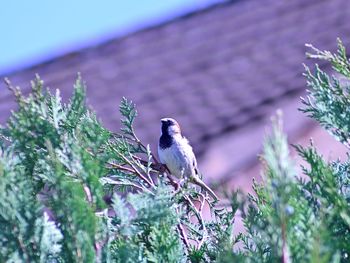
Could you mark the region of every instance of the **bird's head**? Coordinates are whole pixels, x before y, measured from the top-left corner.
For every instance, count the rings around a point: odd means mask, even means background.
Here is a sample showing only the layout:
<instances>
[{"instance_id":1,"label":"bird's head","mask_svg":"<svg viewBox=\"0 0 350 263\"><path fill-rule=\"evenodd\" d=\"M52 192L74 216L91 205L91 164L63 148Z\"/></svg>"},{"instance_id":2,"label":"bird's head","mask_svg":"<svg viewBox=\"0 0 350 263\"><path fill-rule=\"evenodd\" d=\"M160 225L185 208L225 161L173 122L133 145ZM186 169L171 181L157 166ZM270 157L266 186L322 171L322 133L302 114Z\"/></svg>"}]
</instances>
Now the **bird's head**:
<instances>
[{"instance_id":1,"label":"bird's head","mask_svg":"<svg viewBox=\"0 0 350 263\"><path fill-rule=\"evenodd\" d=\"M171 118L165 118L161 119L161 128L162 134L167 134L171 136L178 134L181 134L181 130L179 125L177 121Z\"/></svg>"}]
</instances>

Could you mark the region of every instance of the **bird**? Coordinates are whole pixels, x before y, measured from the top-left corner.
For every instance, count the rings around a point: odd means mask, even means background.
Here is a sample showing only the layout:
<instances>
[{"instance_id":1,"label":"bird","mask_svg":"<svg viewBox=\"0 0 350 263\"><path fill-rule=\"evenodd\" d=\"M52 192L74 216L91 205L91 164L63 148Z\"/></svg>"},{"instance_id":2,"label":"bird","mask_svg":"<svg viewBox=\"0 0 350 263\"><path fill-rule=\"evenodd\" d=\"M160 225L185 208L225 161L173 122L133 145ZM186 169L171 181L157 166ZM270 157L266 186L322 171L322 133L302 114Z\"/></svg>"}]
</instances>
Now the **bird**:
<instances>
[{"instance_id":1,"label":"bird","mask_svg":"<svg viewBox=\"0 0 350 263\"><path fill-rule=\"evenodd\" d=\"M219 200L215 193L201 180L199 171L197 167L197 162L196 157L191 146L186 138L182 135L180 126L176 120L172 118L161 118L161 135L159 139L158 150L158 154L160 162L166 166L172 175L182 180L188 180L193 183L199 186L209 193L215 200Z\"/></svg>"}]
</instances>

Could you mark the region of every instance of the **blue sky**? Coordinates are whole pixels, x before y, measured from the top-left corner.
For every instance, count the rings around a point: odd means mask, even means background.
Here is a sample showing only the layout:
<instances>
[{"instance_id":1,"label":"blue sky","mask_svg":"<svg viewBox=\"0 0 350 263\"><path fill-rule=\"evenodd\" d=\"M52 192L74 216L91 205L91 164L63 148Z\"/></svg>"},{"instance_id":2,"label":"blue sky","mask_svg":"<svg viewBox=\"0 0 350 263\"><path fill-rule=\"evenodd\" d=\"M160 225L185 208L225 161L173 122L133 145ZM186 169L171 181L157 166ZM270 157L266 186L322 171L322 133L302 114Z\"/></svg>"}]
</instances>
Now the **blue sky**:
<instances>
[{"instance_id":1,"label":"blue sky","mask_svg":"<svg viewBox=\"0 0 350 263\"><path fill-rule=\"evenodd\" d=\"M67 52L98 43L104 40L161 22L198 8L204 7L215 1L211 0L88 0L28 0L0 0L0 31L1 35L0 48L0 74L23 68Z\"/></svg>"}]
</instances>

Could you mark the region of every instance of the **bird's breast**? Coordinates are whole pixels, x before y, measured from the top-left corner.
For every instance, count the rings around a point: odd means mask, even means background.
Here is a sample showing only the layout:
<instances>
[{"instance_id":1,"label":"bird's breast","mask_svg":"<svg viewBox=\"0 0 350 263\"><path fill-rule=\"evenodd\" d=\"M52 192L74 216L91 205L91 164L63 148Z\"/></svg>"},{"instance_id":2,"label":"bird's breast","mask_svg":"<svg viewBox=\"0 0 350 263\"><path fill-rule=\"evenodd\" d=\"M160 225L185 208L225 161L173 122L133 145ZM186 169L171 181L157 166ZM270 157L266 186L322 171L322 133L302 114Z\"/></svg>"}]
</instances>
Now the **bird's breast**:
<instances>
[{"instance_id":1,"label":"bird's breast","mask_svg":"<svg viewBox=\"0 0 350 263\"><path fill-rule=\"evenodd\" d=\"M158 152L160 160L162 163L166 164L172 175L173 175L179 178L182 177L187 177L191 176L193 169L193 161L194 155L191 146L188 144L186 139L183 141L174 140L170 147L164 148L160 146L158 148Z\"/></svg>"}]
</instances>

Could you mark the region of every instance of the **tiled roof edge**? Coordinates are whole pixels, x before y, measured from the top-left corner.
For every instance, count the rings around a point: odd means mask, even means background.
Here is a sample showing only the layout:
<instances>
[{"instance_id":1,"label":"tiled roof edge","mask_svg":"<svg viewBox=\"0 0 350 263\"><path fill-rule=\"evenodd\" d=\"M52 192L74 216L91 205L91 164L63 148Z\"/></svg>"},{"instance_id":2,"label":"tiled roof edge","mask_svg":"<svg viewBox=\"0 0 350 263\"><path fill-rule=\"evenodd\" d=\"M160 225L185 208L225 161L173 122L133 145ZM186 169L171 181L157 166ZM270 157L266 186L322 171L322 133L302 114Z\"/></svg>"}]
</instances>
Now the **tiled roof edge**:
<instances>
[{"instance_id":1,"label":"tiled roof edge","mask_svg":"<svg viewBox=\"0 0 350 263\"><path fill-rule=\"evenodd\" d=\"M58 60L65 59L72 57L77 56L89 50L96 49L103 46L122 40L140 33L154 30L182 20L188 19L193 17L213 10L218 8L222 8L226 6L249 0L216 0L219 1L204 7L190 11L184 14L156 24L147 26L143 28L132 31L119 36L112 36L107 39L101 41L101 42L84 47L81 47L71 51L59 55L55 55L51 58L42 60L43 61L30 66L25 67L14 70L9 70L7 73L6 71L1 73L0 78L13 75L20 72L34 70L39 67L52 63Z\"/></svg>"}]
</instances>

